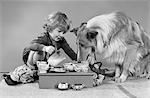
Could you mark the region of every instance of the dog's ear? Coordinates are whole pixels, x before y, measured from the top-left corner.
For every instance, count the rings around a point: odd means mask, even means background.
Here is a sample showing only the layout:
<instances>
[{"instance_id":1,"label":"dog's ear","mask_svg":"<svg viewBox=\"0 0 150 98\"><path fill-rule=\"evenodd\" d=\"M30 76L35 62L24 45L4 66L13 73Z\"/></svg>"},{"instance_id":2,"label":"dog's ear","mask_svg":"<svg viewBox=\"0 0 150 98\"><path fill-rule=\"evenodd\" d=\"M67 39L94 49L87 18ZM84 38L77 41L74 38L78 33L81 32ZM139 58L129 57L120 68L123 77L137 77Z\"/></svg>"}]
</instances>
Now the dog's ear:
<instances>
[{"instance_id":1,"label":"dog's ear","mask_svg":"<svg viewBox=\"0 0 150 98\"><path fill-rule=\"evenodd\" d=\"M72 32L77 36L77 33L79 28L78 27L77 28L73 28L73 29L69 31Z\"/></svg>"},{"instance_id":2,"label":"dog's ear","mask_svg":"<svg viewBox=\"0 0 150 98\"><path fill-rule=\"evenodd\" d=\"M69 31L72 32L77 36L77 32L80 30L84 29L87 23L86 22L82 22L84 23L80 23L82 24L78 27L74 28L71 30Z\"/></svg>"},{"instance_id":3,"label":"dog's ear","mask_svg":"<svg viewBox=\"0 0 150 98\"><path fill-rule=\"evenodd\" d=\"M97 31L88 31L86 37L87 35L87 39L90 40L95 39L98 33Z\"/></svg>"},{"instance_id":4,"label":"dog's ear","mask_svg":"<svg viewBox=\"0 0 150 98\"><path fill-rule=\"evenodd\" d=\"M82 22L80 26L80 28L87 25L87 22Z\"/></svg>"}]
</instances>

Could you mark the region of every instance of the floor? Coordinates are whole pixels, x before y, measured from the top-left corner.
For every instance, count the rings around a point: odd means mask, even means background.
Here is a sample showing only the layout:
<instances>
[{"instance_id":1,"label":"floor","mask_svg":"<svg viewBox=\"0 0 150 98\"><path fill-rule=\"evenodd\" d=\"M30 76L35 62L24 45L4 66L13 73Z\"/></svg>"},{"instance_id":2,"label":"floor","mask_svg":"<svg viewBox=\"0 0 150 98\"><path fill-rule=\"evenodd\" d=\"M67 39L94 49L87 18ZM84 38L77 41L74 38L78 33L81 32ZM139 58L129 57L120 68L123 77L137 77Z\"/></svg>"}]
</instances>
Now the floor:
<instances>
[{"instance_id":1,"label":"floor","mask_svg":"<svg viewBox=\"0 0 150 98\"><path fill-rule=\"evenodd\" d=\"M91 88L85 88L79 91L76 91L71 89L63 91L62 91L55 89L39 89L38 81L37 83L23 84L15 86L8 86L3 79L1 80L0 85L0 98L38 98L150 98L150 80L145 79L141 79L129 78L126 82L122 83L116 83L113 81L109 79L104 80L102 84L99 86Z\"/></svg>"}]
</instances>

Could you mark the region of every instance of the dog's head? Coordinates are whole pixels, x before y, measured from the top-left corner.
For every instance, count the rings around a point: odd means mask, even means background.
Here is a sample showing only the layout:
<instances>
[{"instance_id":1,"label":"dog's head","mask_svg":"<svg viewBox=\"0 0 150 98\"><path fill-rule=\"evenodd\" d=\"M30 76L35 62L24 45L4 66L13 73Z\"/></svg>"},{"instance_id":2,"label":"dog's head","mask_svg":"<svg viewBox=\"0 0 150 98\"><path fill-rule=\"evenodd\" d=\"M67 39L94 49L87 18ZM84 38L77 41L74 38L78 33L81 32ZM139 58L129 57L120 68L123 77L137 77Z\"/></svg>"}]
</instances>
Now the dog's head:
<instances>
[{"instance_id":1,"label":"dog's head","mask_svg":"<svg viewBox=\"0 0 150 98\"><path fill-rule=\"evenodd\" d=\"M82 23L79 27L73 29L69 32L73 32L77 37L76 44L77 42L77 56L78 54L77 59L80 63L80 61L87 61L88 59L89 63L93 64L95 61L95 51L97 40L96 42L96 37L98 34L98 32L94 30L86 28L87 23L86 25L86 23Z\"/></svg>"}]
</instances>

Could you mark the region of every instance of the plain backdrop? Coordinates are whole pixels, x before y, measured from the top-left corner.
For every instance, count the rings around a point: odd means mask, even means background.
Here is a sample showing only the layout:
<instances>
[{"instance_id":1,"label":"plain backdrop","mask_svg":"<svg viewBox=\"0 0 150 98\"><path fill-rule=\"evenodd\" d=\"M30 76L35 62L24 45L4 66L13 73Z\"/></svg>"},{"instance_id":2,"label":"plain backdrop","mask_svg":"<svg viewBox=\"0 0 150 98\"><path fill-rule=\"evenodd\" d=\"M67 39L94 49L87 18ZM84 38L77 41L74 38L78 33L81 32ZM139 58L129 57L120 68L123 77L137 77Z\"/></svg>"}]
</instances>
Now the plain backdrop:
<instances>
[{"instance_id":1,"label":"plain backdrop","mask_svg":"<svg viewBox=\"0 0 150 98\"><path fill-rule=\"evenodd\" d=\"M77 1L73 0L69 1L62 0L64 1L54 0L46 0L42 1L36 0L27 1L23 0L4 0L0 1L0 72L6 72L11 71L18 66L22 64L23 64L22 57L22 52L24 47L28 45L31 41L32 40L37 37L40 33L44 31L42 28L44 19L49 14L54 11L61 11L67 14L70 19L71 21L72 19L72 28L80 25L81 22L85 22L89 20L91 18L97 15L108 13L118 10L122 11L132 18L133 20L137 21L144 27L146 31L150 32L150 11L149 13L150 7L150 2L147 0L106 0L92 1L94 0L88 1L90 0L79 0ZM76 38L73 33L67 32L69 33L64 36L75 52L76 50Z\"/></svg>"}]
</instances>

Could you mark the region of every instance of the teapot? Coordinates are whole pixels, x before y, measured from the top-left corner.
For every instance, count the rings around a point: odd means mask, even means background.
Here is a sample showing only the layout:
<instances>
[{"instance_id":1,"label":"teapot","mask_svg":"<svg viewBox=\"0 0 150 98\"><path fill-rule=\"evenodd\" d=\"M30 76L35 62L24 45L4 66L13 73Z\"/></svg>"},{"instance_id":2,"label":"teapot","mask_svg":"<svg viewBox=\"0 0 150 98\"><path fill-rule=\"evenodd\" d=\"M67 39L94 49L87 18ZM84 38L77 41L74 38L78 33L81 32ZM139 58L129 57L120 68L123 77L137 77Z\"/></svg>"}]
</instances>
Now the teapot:
<instances>
[{"instance_id":1,"label":"teapot","mask_svg":"<svg viewBox=\"0 0 150 98\"><path fill-rule=\"evenodd\" d=\"M48 59L48 61L47 61L49 66L55 67L67 58L63 56L60 52L61 51L56 51L55 53L51 55Z\"/></svg>"}]
</instances>

